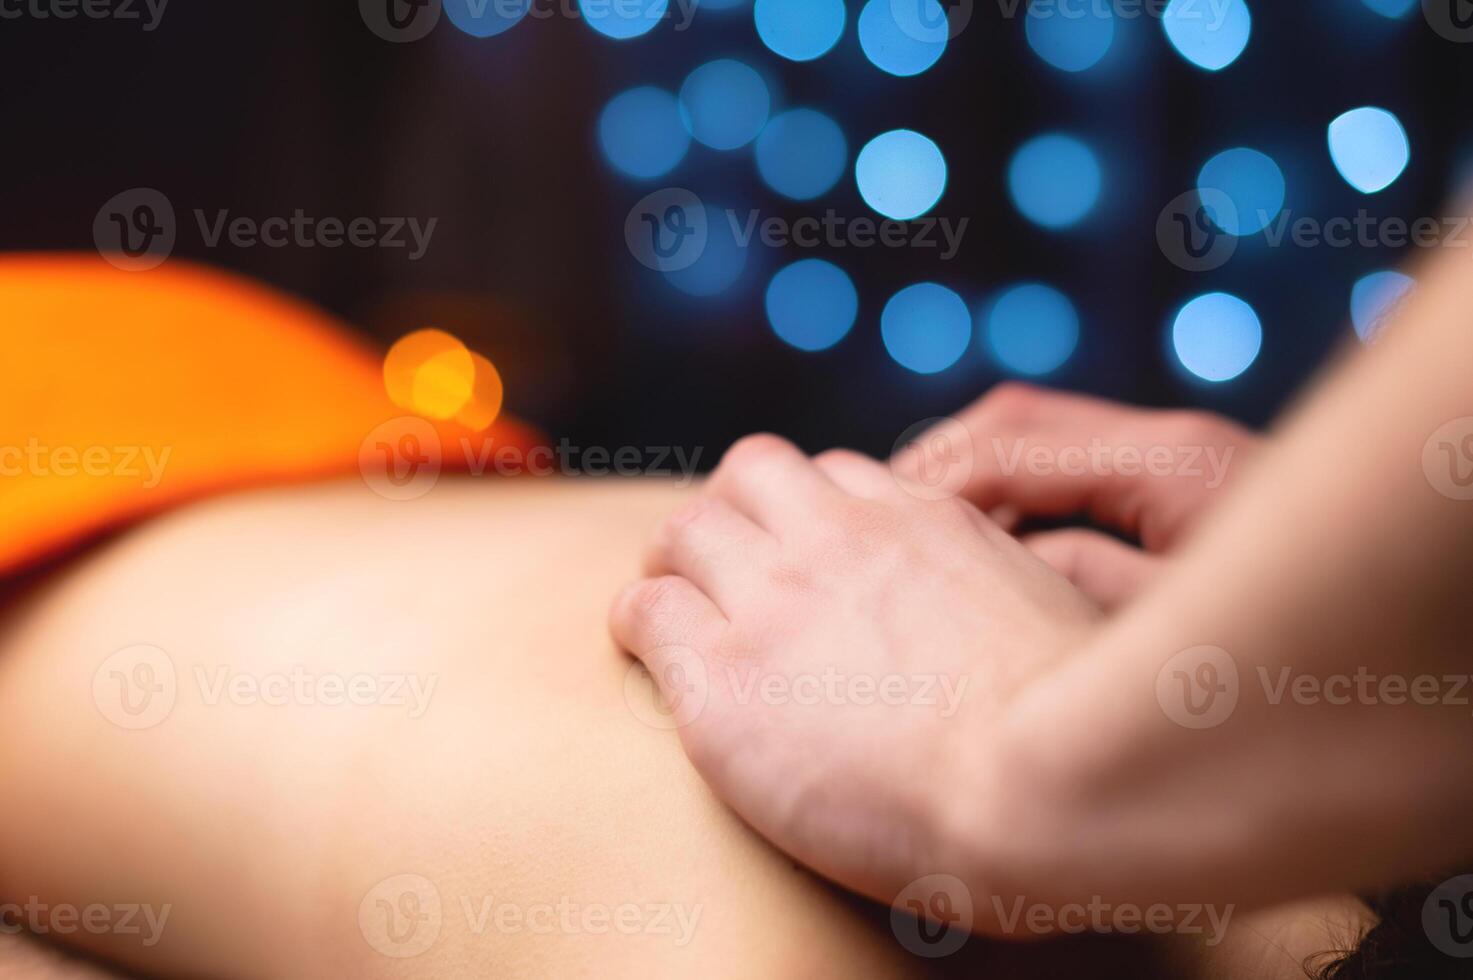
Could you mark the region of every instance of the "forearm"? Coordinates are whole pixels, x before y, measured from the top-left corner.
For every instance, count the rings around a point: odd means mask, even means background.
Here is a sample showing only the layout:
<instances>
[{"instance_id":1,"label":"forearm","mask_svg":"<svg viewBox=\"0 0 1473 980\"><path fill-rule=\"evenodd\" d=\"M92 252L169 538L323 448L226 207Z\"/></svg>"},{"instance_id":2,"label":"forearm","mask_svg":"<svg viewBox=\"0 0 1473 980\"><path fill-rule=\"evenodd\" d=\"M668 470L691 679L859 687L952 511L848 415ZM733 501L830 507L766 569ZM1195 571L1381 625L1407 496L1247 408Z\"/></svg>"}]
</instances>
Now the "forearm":
<instances>
[{"instance_id":1,"label":"forearm","mask_svg":"<svg viewBox=\"0 0 1473 980\"><path fill-rule=\"evenodd\" d=\"M1473 361L1473 332L1467 328L1469 257L1451 251L1428 270L1418 295L1386 342L1344 367L1291 418L1250 478L1209 521L1155 587L1083 652L1021 699L1007 729L1015 758L1004 766L1030 787L1026 837L1009 842L1018 866L1066 891L1143 897L1213 895L1255 904L1333 888L1355 888L1417 874L1473 850L1466 814L1473 795L1465 761L1473 740L1468 691L1446 676L1469 674L1466 584L1473 567L1473 502L1452 499L1435 489L1423 464L1424 445L1448 421L1473 414L1466 366ZM1230 689L1209 703L1210 689L1236 674L1237 705L1226 715ZM1198 647L1220 648L1211 669Z\"/></svg>"}]
</instances>

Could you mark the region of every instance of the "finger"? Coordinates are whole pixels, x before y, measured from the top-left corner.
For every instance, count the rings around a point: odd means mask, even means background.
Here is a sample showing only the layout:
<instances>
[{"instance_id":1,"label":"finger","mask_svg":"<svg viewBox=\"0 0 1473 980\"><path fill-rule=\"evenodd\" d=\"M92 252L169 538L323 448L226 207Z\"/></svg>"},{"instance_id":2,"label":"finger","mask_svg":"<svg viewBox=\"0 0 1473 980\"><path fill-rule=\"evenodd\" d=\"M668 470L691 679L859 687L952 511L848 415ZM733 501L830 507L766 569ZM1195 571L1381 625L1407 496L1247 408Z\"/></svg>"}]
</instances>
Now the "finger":
<instances>
[{"instance_id":1,"label":"finger","mask_svg":"<svg viewBox=\"0 0 1473 980\"><path fill-rule=\"evenodd\" d=\"M1211 501L1213 491L1223 486L1235 465L1255 447L1256 437L1232 423L1204 413L1151 411L1010 382L995 388L975 406L945 424L949 433L963 426L970 443L959 450L947 440L948 464L970 467L959 487L960 494L987 512L1008 504L1026 516L1055 517L1086 513L1097 523L1138 536L1151 552L1167 548ZM927 465L925 434L906 446L915 466Z\"/></svg>"},{"instance_id":2,"label":"finger","mask_svg":"<svg viewBox=\"0 0 1473 980\"><path fill-rule=\"evenodd\" d=\"M834 449L820 454L814 458L814 465L842 490L854 496L869 499L884 499L896 496L900 489L890 468L865 455L848 450Z\"/></svg>"},{"instance_id":3,"label":"finger","mask_svg":"<svg viewBox=\"0 0 1473 980\"><path fill-rule=\"evenodd\" d=\"M662 524L656 532L645 561L645 573L653 577L672 574L684 577L708 596L723 613L731 611L754 587L753 576L776 551L776 540L720 497L702 496L679 510Z\"/></svg>"},{"instance_id":4,"label":"finger","mask_svg":"<svg viewBox=\"0 0 1473 980\"><path fill-rule=\"evenodd\" d=\"M1112 611L1134 598L1156 575L1162 560L1099 532L1080 529L1066 529L1027 536L1021 540L1032 552L1066 577L1083 593L1104 609Z\"/></svg>"},{"instance_id":5,"label":"finger","mask_svg":"<svg viewBox=\"0 0 1473 980\"><path fill-rule=\"evenodd\" d=\"M839 489L814 464L809 458L789 442L776 436L763 434L744 437L729 450L707 484L707 493L725 500L767 531L779 535L807 520L814 510L838 497Z\"/></svg>"},{"instance_id":6,"label":"finger","mask_svg":"<svg viewBox=\"0 0 1473 980\"><path fill-rule=\"evenodd\" d=\"M610 616L610 632L620 647L646 663L651 672L658 675L672 658L709 651L728 623L711 599L688 580L678 576L662 576L638 581L625 588L614 601Z\"/></svg>"}]
</instances>

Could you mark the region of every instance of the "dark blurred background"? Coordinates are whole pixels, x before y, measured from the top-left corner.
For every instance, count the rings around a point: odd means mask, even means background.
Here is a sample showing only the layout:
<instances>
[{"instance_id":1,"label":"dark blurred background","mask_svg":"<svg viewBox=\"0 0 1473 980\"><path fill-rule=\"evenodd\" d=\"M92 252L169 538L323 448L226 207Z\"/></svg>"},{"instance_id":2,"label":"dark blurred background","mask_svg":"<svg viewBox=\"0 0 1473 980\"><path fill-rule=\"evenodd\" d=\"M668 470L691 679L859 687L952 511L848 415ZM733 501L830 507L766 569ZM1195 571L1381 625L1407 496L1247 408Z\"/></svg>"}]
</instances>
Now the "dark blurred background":
<instances>
[{"instance_id":1,"label":"dark blurred background","mask_svg":"<svg viewBox=\"0 0 1473 980\"><path fill-rule=\"evenodd\" d=\"M617 42L588 27L572 0L541 3L543 13L491 38L471 37L444 16L424 40L391 44L369 29L358 3L227 4L174 0L151 31L131 19L0 18L0 98L7 123L1 248L92 250L94 219L105 201L132 187L160 189L180 213L176 256L230 268L311 300L386 344L412 329L439 325L490 356L506 378L507 410L584 444L705 446L712 455L745 431L778 430L813 450L840 443L883 454L910 423L955 409L1006 375L978 336L954 367L926 376L898 365L880 339L880 312L893 293L921 280L946 284L976 310L1010 283L1041 280L1066 293L1080 313L1079 347L1047 383L1155 405L1203 405L1257 424L1267 421L1336 344L1357 342L1349 324L1351 289L1360 276L1412 260L1413 248L1274 248L1247 238L1223 268L1193 274L1167 260L1155 234L1162 207L1195 184L1202 163L1227 147L1254 146L1278 161L1294 215L1440 215L1466 162L1472 47L1438 35L1416 5L1389 0L1252 0L1253 35L1243 55L1221 72L1203 71L1171 48L1156 17L1117 18L1113 43L1100 63L1076 74L1049 65L1031 46L1011 3L980 0L936 66L914 77L892 77L869 63L855 33L861 3L851 0L842 40L816 61L789 62L763 46L749 5L696 11L687 31L662 23L643 36ZM942 262L936 249L775 250L754 245L739 279L714 297L689 296L634 260L624 242L624 221L633 203L662 186L690 187L709 201L771 215L872 215L855 186L853 156L875 134L901 126L925 133L945 151L950 181L933 214L971 220L958 255ZM845 177L816 202L787 202L762 182L749 147L723 153L695 142L670 174L642 182L618 174L599 147L598 117L614 94L644 84L676 92L692 69L718 56L744 60L768 80L774 113L796 106L816 107L840 123L850 146ZM410 262L404 249L207 247L189 216L194 208L250 216L415 216L440 219L427 255ZM1076 227L1051 231L1027 220L1008 196L1007 165L1020 143L1053 129L1073 133L1097 151L1104 175L1100 201ZM860 304L853 330L833 348L811 354L783 343L766 321L763 291L779 267L808 256L833 260L855 280ZM1176 360L1168 336L1173 314L1191 296L1223 289L1250 301L1263 322L1263 351L1243 374L1217 385L1193 378ZM1329 120L1361 104L1389 108L1405 126L1413 153L1405 174L1381 194L1363 195L1338 175L1325 145Z\"/></svg>"}]
</instances>

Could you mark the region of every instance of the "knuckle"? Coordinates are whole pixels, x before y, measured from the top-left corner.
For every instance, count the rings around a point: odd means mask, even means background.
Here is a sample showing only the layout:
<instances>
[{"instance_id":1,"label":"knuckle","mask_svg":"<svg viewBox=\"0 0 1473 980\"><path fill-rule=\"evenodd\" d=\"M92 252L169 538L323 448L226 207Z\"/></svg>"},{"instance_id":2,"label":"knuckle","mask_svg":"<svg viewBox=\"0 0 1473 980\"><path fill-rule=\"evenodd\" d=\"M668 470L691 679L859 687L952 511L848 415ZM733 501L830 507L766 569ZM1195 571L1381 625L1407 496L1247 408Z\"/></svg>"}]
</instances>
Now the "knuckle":
<instances>
[{"instance_id":1,"label":"knuckle","mask_svg":"<svg viewBox=\"0 0 1473 980\"><path fill-rule=\"evenodd\" d=\"M728 450L722 462L723 467L740 469L763 463L777 457L794 451L792 444L778 436L766 433L760 433L742 437Z\"/></svg>"},{"instance_id":2,"label":"knuckle","mask_svg":"<svg viewBox=\"0 0 1473 980\"><path fill-rule=\"evenodd\" d=\"M1162 431L1175 447L1194 446L1214 446L1233 441L1232 426L1220 417L1208 412L1197 410L1176 410L1168 413L1163 420Z\"/></svg>"},{"instance_id":3,"label":"knuckle","mask_svg":"<svg viewBox=\"0 0 1473 980\"><path fill-rule=\"evenodd\" d=\"M1014 381L1004 381L993 387L983 400L983 412L987 418L996 422L1022 422L1033 416L1040 401L1048 396L1044 390L1024 382Z\"/></svg>"},{"instance_id":4,"label":"knuckle","mask_svg":"<svg viewBox=\"0 0 1473 980\"><path fill-rule=\"evenodd\" d=\"M672 540L678 540L686 536L710 519L720 505L715 498L701 497L682 505L667 519L665 527L665 536Z\"/></svg>"},{"instance_id":5,"label":"knuckle","mask_svg":"<svg viewBox=\"0 0 1473 980\"><path fill-rule=\"evenodd\" d=\"M815 462L826 465L833 465L846 466L863 464L872 461L861 454L852 450L835 448L824 451L815 457Z\"/></svg>"},{"instance_id":6,"label":"knuckle","mask_svg":"<svg viewBox=\"0 0 1473 980\"><path fill-rule=\"evenodd\" d=\"M632 588L628 598L628 608L635 619L660 619L671 615L678 604L681 593L682 580L675 576L663 576L644 580Z\"/></svg>"}]
</instances>

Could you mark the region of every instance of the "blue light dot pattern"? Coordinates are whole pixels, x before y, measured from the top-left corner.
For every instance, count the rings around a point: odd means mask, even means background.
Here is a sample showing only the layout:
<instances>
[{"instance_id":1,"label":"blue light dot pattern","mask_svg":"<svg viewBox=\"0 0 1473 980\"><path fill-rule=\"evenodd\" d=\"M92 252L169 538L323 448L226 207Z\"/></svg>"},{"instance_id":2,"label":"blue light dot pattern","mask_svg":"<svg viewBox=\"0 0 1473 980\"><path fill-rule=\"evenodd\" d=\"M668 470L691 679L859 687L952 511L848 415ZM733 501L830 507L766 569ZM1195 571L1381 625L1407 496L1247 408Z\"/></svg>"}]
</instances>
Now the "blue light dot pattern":
<instances>
[{"instance_id":1,"label":"blue light dot pattern","mask_svg":"<svg viewBox=\"0 0 1473 980\"><path fill-rule=\"evenodd\" d=\"M1246 371L1256 359L1262 347L1262 326L1257 314L1248 303L1231 294L1216 292L1194 298L1180 310L1172 326L1172 340L1176 355L1185 368L1199 378L1213 383L1231 380Z\"/></svg>"},{"instance_id":2,"label":"blue light dot pattern","mask_svg":"<svg viewBox=\"0 0 1473 980\"><path fill-rule=\"evenodd\" d=\"M1394 270L1385 270L1366 275L1353 285L1351 301L1352 323L1357 336L1363 341L1370 342L1379 331L1388 316L1415 286L1415 280L1410 276Z\"/></svg>"},{"instance_id":3,"label":"blue light dot pattern","mask_svg":"<svg viewBox=\"0 0 1473 980\"><path fill-rule=\"evenodd\" d=\"M472 37L485 38L500 34L518 24L530 11L532 0L444 0L443 7L444 13L454 26Z\"/></svg>"},{"instance_id":4,"label":"blue light dot pattern","mask_svg":"<svg viewBox=\"0 0 1473 980\"><path fill-rule=\"evenodd\" d=\"M1367 106L1348 111L1335 119L1329 126L1328 135L1330 153L1335 166L1345 180L1355 189L1366 194L1376 193L1388 187L1400 177L1410 162L1410 145L1405 129L1393 113L1378 107Z\"/></svg>"},{"instance_id":5,"label":"blue light dot pattern","mask_svg":"<svg viewBox=\"0 0 1473 980\"><path fill-rule=\"evenodd\" d=\"M1072 4L1036 1L1030 4L1025 20L1025 35L1030 46L1039 57L1052 66L1065 72L1076 73L1085 71L1099 63L1110 50L1115 34L1115 19L1109 4L1089 3Z\"/></svg>"},{"instance_id":6,"label":"blue light dot pattern","mask_svg":"<svg viewBox=\"0 0 1473 980\"><path fill-rule=\"evenodd\" d=\"M857 292L849 276L837 266L820 259L808 259L796 262L779 271L773 278L766 293L765 304L768 320L777 336L799 350L814 352L831 348L848 334L856 319L858 308Z\"/></svg>"},{"instance_id":7,"label":"blue light dot pattern","mask_svg":"<svg viewBox=\"0 0 1473 980\"><path fill-rule=\"evenodd\" d=\"M766 84L754 69L736 60L720 59L701 65L686 77L679 94L680 112L689 132L698 141L717 150L736 149L754 140L767 122L770 109L770 94Z\"/></svg>"},{"instance_id":8,"label":"blue light dot pattern","mask_svg":"<svg viewBox=\"0 0 1473 980\"><path fill-rule=\"evenodd\" d=\"M1102 174L1096 154L1085 144L1067 134L1045 134L1024 144L1013 157L1008 172L1009 189L1014 204L1025 217L1037 224L1050 229L1061 229L1077 224L1093 209L1101 194Z\"/></svg>"},{"instance_id":9,"label":"blue light dot pattern","mask_svg":"<svg viewBox=\"0 0 1473 980\"><path fill-rule=\"evenodd\" d=\"M934 374L949 368L959 360L971 343L972 321L965 303L954 291L935 283L921 283L903 289L891 298L882 312L881 321L882 340L891 357L903 367L920 374Z\"/></svg>"},{"instance_id":10,"label":"blue light dot pattern","mask_svg":"<svg viewBox=\"0 0 1473 980\"><path fill-rule=\"evenodd\" d=\"M764 44L779 56L795 61L809 61L820 57L833 48L842 35L847 17L843 0L755 0L753 15L758 34Z\"/></svg>"},{"instance_id":11,"label":"blue light dot pattern","mask_svg":"<svg viewBox=\"0 0 1473 980\"><path fill-rule=\"evenodd\" d=\"M911 130L893 130L875 137L859 153L855 167L856 180L862 197L871 208L885 217L905 221L924 215L939 201L947 184L947 165L939 148L931 139Z\"/></svg>"},{"instance_id":12,"label":"blue light dot pattern","mask_svg":"<svg viewBox=\"0 0 1473 980\"><path fill-rule=\"evenodd\" d=\"M623 92L611 99L601 114L598 128L600 144L606 158L613 167L632 178L645 179L661 176L673 170L687 154L691 138L682 120L677 101L671 93L652 86L643 86Z\"/></svg>"},{"instance_id":13,"label":"blue light dot pattern","mask_svg":"<svg viewBox=\"0 0 1473 980\"><path fill-rule=\"evenodd\" d=\"M1285 202L1286 186L1282 171L1272 158L1261 152L1248 148L1235 148L1218 153L1205 164L1198 175L1197 186L1203 201L1211 201L1214 196L1206 192L1215 190L1225 195L1233 205L1231 212L1219 214L1208 208L1213 221L1222 231L1235 236L1251 235L1263 230L1281 213Z\"/></svg>"},{"instance_id":14,"label":"blue light dot pattern","mask_svg":"<svg viewBox=\"0 0 1473 980\"><path fill-rule=\"evenodd\" d=\"M919 11L903 26L897 18L894 5L898 0L870 0L863 8L858 20L858 32L861 48L872 64L891 75L906 77L917 75L932 67L943 55L948 41L949 27L945 11L937 0L904 0L918 5Z\"/></svg>"},{"instance_id":15,"label":"blue light dot pattern","mask_svg":"<svg viewBox=\"0 0 1473 980\"><path fill-rule=\"evenodd\" d=\"M669 0L578 0L580 13L584 21L597 32L616 40L625 40L643 35L652 30L666 16ZM484 0L492 5L503 0Z\"/></svg>"},{"instance_id":16,"label":"blue light dot pattern","mask_svg":"<svg viewBox=\"0 0 1473 980\"><path fill-rule=\"evenodd\" d=\"M684 293L697 297L710 297L724 292L740 278L747 265L748 257L747 248L740 243L727 211L706 204L707 241L698 258L687 267L663 273L672 286Z\"/></svg>"},{"instance_id":17,"label":"blue light dot pattern","mask_svg":"<svg viewBox=\"0 0 1473 980\"><path fill-rule=\"evenodd\" d=\"M1163 28L1172 47L1189 62L1208 71L1220 71L1236 61L1248 45L1252 31L1252 18L1246 0L1171 0L1162 16Z\"/></svg>"},{"instance_id":18,"label":"blue light dot pattern","mask_svg":"<svg viewBox=\"0 0 1473 980\"><path fill-rule=\"evenodd\" d=\"M776 192L794 200L809 200L825 194L837 184L846 169L848 154L847 142L839 125L829 117L812 109L795 109L772 118L759 137L755 149L758 170L764 181Z\"/></svg>"},{"instance_id":19,"label":"blue light dot pattern","mask_svg":"<svg viewBox=\"0 0 1473 980\"><path fill-rule=\"evenodd\" d=\"M1046 285L1031 283L1014 287L997 298L987 312L985 334L989 351L995 360L1007 370L1032 377L1040 377L1053 373L1067 362L1077 347L1080 334L1079 317L1073 304L1061 292Z\"/></svg>"}]
</instances>

